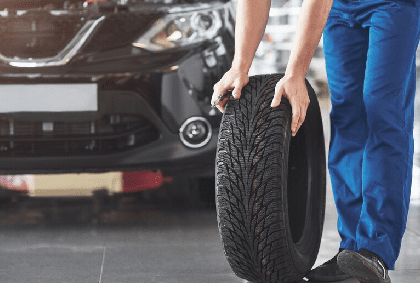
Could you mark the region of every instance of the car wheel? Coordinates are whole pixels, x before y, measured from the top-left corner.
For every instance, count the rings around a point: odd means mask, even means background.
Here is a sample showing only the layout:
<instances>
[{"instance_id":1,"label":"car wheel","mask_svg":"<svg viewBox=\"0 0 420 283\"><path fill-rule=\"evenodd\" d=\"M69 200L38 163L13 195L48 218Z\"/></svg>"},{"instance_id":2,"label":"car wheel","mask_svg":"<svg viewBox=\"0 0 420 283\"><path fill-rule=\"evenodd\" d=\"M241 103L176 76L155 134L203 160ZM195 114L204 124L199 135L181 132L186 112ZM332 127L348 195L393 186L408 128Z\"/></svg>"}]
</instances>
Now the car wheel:
<instances>
[{"instance_id":1,"label":"car wheel","mask_svg":"<svg viewBox=\"0 0 420 283\"><path fill-rule=\"evenodd\" d=\"M227 260L236 275L251 282L295 282L303 278L313 265L319 251L325 212L326 168L325 148L322 122L317 98L311 86L306 81L310 99L306 119L295 137L291 137L291 106L284 96L279 107L271 108L270 104L273 97L276 83L282 78L281 74L250 77L248 84L243 88L241 98L237 100L229 98L220 128L216 161L216 205L219 230Z\"/></svg>"}]
</instances>

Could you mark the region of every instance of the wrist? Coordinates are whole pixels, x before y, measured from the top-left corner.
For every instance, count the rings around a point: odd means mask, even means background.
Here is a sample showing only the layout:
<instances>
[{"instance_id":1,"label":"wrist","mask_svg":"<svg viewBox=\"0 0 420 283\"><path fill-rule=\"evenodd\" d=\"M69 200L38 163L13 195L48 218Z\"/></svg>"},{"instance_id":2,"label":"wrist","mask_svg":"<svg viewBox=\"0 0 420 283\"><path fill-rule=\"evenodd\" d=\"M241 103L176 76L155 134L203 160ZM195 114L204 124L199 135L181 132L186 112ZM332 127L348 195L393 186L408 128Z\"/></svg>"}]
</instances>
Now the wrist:
<instances>
[{"instance_id":1,"label":"wrist","mask_svg":"<svg viewBox=\"0 0 420 283\"><path fill-rule=\"evenodd\" d=\"M252 63L252 59L251 62L249 62L246 60L240 59L236 59L234 58L232 62L231 69L232 69L239 73L243 73L248 74L250 68Z\"/></svg>"},{"instance_id":2,"label":"wrist","mask_svg":"<svg viewBox=\"0 0 420 283\"><path fill-rule=\"evenodd\" d=\"M285 77L291 78L302 79L300 80L305 80L306 74L308 72L303 69L295 68L291 68L287 67L285 73Z\"/></svg>"}]
</instances>

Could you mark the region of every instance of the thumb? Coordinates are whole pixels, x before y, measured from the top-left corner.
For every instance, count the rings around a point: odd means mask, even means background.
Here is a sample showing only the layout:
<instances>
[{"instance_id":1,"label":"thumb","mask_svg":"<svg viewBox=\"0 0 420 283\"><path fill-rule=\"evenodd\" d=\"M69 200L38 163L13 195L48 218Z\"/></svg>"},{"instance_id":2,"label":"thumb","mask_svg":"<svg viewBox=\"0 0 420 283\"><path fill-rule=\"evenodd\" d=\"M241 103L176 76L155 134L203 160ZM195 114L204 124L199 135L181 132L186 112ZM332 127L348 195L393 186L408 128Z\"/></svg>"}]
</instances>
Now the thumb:
<instances>
[{"instance_id":1,"label":"thumb","mask_svg":"<svg viewBox=\"0 0 420 283\"><path fill-rule=\"evenodd\" d=\"M235 99L239 99L241 95L241 91L242 89L241 85L237 82L235 82L233 92L232 90L232 95Z\"/></svg>"}]
</instances>

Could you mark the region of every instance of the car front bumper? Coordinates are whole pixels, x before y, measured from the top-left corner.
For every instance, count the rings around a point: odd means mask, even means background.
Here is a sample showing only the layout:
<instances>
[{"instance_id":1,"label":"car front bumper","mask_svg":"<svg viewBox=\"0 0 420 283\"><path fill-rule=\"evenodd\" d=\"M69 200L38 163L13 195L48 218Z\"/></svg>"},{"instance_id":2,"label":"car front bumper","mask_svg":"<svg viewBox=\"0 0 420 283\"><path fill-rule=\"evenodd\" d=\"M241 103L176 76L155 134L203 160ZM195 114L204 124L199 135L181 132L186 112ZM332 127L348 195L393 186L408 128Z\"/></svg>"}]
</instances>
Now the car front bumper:
<instances>
[{"instance_id":1,"label":"car front bumper","mask_svg":"<svg viewBox=\"0 0 420 283\"><path fill-rule=\"evenodd\" d=\"M163 172L167 175L181 175L214 176L214 166L218 132L219 131L215 131L206 147L198 149L191 149L184 146L180 143L179 134L168 133L152 143L142 147L123 152L101 156L102 155L90 156L67 156L58 158L54 157L40 157L2 158L0 165L0 174L33 174L56 173L67 173L121 171L144 170L159 170Z\"/></svg>"}]
</instances>

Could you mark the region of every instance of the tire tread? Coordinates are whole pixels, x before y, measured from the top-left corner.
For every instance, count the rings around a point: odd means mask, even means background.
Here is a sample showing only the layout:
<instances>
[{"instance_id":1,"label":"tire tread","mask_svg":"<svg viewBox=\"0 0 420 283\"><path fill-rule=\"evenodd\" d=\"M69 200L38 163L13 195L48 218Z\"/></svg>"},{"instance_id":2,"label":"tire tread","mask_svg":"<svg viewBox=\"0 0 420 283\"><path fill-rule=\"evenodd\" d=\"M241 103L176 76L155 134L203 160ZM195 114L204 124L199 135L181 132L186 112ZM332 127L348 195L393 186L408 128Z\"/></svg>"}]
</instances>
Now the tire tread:
<instances>
[{"instance_id":1,"label":"tire tread","mask_svg":"<svg viewBox=\"0 0 420 283\"><path fill-rule=\"evenodd\" d=\"M282 144L280 140L285 140L288 133L287 125L291 115L290 106L284 104L280 107L273 108L269 106L273 97L275 85L280 78L279 74L269 76L257 76L250 78L249 84L243 89L241 99L237 100L230 99L221 125L216 165L217 194L216 198L219 222L219 228L226 256L234 272L240 277L252 282L293 282L298 280L303 276L295 270L288 249L287 235L283 227L286 225L281 208L284 201L279 192L281 184L280 175L273 172L282 172L287 161L286 145Z\"/></svg>"}]
</instances>

